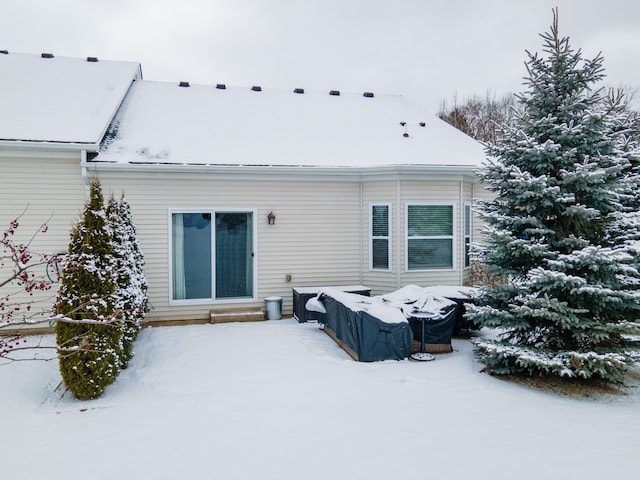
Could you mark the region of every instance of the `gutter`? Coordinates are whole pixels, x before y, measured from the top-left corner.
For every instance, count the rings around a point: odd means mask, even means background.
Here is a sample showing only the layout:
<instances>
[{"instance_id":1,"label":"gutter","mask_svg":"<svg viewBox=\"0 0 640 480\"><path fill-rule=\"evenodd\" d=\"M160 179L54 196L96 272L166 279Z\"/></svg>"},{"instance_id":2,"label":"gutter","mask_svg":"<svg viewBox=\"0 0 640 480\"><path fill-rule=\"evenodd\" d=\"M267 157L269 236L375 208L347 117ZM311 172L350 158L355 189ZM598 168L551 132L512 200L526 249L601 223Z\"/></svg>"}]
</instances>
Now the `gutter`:
<instances>
[{"instance_id":1,"label":"gutter","mask_svg":"<svg viewBox=\"0 0 640 480\"><path fill-rule=\"evenodd\" d=\"M458 256L459 282L460 286L464 285L465 254L465 248L464 244L465 236L465 218L464 195L464 183L461 181L459 185L459 212L457 212L458 219L460 220L460 224L458 230L460 234L456 240L456 248L460 253Z\"/></svg>"},{"instance_id":2,"label":"gutter","mask_svg":"<svg viewBox=\"0 0 640 480\"><path fill-rule=\"evenodd\" d=\"M317 175L338 177L353 180L362 180L365 176L372 180L390 176L396 178L409 176L428 175L434 180L441 179L433 177L452 176L457 180L463 178L473 181L478 178L475 172L479 167L473 166L417 165L401 165L362 167L289 166L265 165L211 165L189 164L135 163L118 163L87 161L82 163L89 171L120 172L142 172L148 175L156 173L189 174L199 175L204 174L237 176L245 180L248 176L267 177L280 177L284 175Z\"/></svg>"},{"instance_id":3,"label":"gutter","mask_svg":"<svg viewBox=\"0 0 640 480\"><path fill-rule=\"evenodd\" d=\"M61 152L65 151L72 152L76 152L79 150L84 150L93 152L97 152L99 148L99 143L91 142L66 142L44 141L16 140L0 140L0 150L6 149L16 151L43 151L52 152L50 151Z\"/></svg>"},{"instance_id":4,"label":"gutter","mask_svg":"<svg viewBox=\"0 0 640 480\"><path fill-rule=\"evenodd\" d=\"M364 194L362 181L359 184L359 220L360 224L359 228L360 240L360 248L359 271L359 284L362 285L364 284L364 272L365 268L363 264L364 260L364 247L365 249L364 240L364 224L365 220L364 215L364 207L363 202Z\"/></svg>"}]
</instances>

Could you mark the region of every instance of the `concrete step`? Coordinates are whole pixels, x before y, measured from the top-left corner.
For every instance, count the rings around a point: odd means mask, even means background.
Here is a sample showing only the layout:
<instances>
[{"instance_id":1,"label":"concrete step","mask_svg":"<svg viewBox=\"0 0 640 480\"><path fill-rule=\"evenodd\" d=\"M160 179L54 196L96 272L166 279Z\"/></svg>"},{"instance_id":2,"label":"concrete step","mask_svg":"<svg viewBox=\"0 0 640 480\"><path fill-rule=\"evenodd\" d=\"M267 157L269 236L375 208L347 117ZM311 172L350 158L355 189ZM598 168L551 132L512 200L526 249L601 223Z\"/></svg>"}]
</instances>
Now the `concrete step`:
<instances>
[{"instance_id":1,"label":"concrete step","mask_svg":"<svg viewBox=\"0 0 640 480\"><path fill-rule=\"evenodd\" d=\"M234 308L220 308L210 311L210 323L243 322L265 321L265 313L261 308L257 307L241 308L236 307Z\"/></svg>"}]
</instances>

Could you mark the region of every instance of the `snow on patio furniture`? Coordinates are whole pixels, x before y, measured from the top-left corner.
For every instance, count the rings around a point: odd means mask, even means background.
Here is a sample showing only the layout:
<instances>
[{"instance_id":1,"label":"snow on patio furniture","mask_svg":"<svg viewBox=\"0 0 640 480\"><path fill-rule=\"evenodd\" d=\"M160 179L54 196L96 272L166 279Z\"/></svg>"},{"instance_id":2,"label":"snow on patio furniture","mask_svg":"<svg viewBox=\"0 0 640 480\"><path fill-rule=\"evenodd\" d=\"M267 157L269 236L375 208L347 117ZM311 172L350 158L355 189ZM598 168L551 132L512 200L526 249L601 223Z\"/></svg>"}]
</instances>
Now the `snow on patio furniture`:
<instances>
[{"instance_id":1,"label":"snow on patio furniture","mask_svg":"<svg viewBox=\"0 0 640 480\"><path fill-rule=\"evenodd\" d=\"M452 351L451 338L456 329L467 328L464 316L464 300L469 298L474 291L473 287L447 286L421 287L414 285L408 285L398 290L381 296L383 301L396 305L403 305L403 310L409 320L414 336L412 352L419 352L421 336L421 323L418 319L419 315L412 315L412 313L427 313L430 318L425 327L425 351L429 353L447 353Z\"/></svg>"},{"instance_id":2,"label":"snow on patio furniture","mask_svg":"<svg viewBox=\"0 0 640 480\"><path fill-rule=\"evenodd\" d=\"M293 316L300 324L309 321L322 321L324 313L313 310L308 310L305 305L310 299L316 297L322 288L329 288L339 290L348 293L353 293L365 296L370 296L371 288L361 285L339 285L341 286L305 287L296 287L292 288L293 300Z\"/></svg>"},{"instance_id":3,"label":"snow on patio furniture","mask_svg":"<svg viewBox=\"0 0 640 480\"><path fill-rule=\"evenodd\" d=\"M448 353L452 351L451 339L453 332L458 310L457 303L444 297L429 293L412 304L411 310L408 314L408 319L414 336L412 351L431 353Z\"/></svg>"},{"instance_id":4,"label":"snow on patio furniture","mask_svg":"<svg viewBox=\"0 0 640 480\"><path fill-rule=\"evenodd\" d=\"M447 353L452 351L451 338L458 311L456 302L432 293L421 287L410 285L389 294L373 297L368 297L329 288L322 288L318 295L307 302L306 309L322 313L320 322L324 324L324 330L330 336L353 358L358 361L374 361L392 359L398 360L406 358L413 352L419 351L421 347L422 327L419 317L429 317L425 322L424 351L431 353Z\"/></svg>"},{"instance_id":5,"label":"snow on patio furniture","mask_svg":"<svg viewBox=\"0 0 640 480\"><path fill-rule=\"evenodd\" d=\"M439 295L455 302L458 306L454 325L454 335L458 334L463 330L469 331L478 329L480 327L469 321L465 315L466 311L465 302L468 302L478 290L478 288L466 286L431 286L424 289L427 292Z\"/></svg>"},{"instance_id":6,"label":"snow on patio furniture","mask_svg":"<svg viewBox=\"0 0 640 480\"><path fill-rule=\"evenodd\" d=\"M355 294L348 293L335 289L327 288L321 290L317 297L307 302L307 309L319 309L327 312L323 317L324 331L332 338L355 360L367 362L392 359L399 361L410 356L413 336L408 321L400 309L386 305L377 299Z\"/></svg>"}]
</instances>

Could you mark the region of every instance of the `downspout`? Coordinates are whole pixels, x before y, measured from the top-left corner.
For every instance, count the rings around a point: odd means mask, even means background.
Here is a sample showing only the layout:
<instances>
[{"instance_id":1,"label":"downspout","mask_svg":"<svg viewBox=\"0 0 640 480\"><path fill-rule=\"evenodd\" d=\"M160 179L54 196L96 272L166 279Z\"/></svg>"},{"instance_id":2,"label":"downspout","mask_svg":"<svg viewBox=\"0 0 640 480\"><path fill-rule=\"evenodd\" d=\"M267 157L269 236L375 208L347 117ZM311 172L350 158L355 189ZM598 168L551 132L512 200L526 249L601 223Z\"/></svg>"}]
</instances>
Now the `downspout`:
<instances>
[{"instance_id":1,"label":"downspout","mask_svg":"<svg viewBox=\"0 0 640 480\"><path fill-rule=\"evenodd\" d=\"M456 248L459 252L457 265L459 272L459 284L461 287L464 283L464 243L465 235L464 228L465 224L464 211L464 197L463 195L464 181L461 179L459 189L459 213L460 225L458 230L462 235L457 237L457 244Z\"/></svg>"},{"instance_id":2,"label":"downspout","mask_svg":"<svg viewBox=\"0 0 640 480\"><path fill-rule=\"evenodd\" d=\"M363 215L364 211L363 204L363 182L361 178L359 185L360 207L360 259L359 278L360 276L359 284L363 286L364 279L364 275L363 271L364 269L363 265L364 255L364 237L363 239L364 231L364 219Z\"/></svg>"},{"instance_id":3,"label":"downspout","mask_svg":"<svg viewBox=\"0 0 640 480\"><path fill-rule=\"evenodd\" d=\"M87 152L84 148L81 151L81 172L82 178L85 188L85 199L88 201L90 197L90 183L88 178L88 174L86 165L87 159Z\"/></svg>"},{"instance_id":4,"label":"downspout","mask_svg":"<svg viewBox=\"0 0 640 480\"><path fill-rule=\"evenodd\" d=\"M404 229L400 221L401 217L401 188L400 179L398 179L396 183L396 213L395 217L396 225L396 240L395 244L396 248L396 289L401 288L401 282L402 278L401 273L401 268L407 268L404 264L404 259L401 259L401 246L402 236Z\"/></svg>"},{"instance_id":5,"label":"downspout","mask_svg":"<svg viewBox=\"0 0 640 480\"><path fill-rule=\"evenodd\" d=\"M471 182L471 200L470 223L470 248L473 252L473 246L476 240L475 233L475 224L474 219L475 213L474 213L476 206L477 201L476 196L476 184L475 179ZM473 263L473 255L470 258L470 267Z\"/></svg>"}]
</instances>

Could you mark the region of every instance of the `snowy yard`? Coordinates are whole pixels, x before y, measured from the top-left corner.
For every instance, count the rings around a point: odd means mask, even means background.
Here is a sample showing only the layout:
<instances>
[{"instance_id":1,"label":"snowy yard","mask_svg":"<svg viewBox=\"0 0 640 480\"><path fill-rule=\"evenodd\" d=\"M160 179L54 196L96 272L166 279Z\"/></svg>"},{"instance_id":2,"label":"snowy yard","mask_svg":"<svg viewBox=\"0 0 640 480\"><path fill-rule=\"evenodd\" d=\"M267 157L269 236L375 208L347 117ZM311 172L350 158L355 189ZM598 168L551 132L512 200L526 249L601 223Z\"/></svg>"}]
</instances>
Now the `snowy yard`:
<instances>
[{"instance_id":1,"label":"snowy yard","mask_svg":"<svg viewBox=\"0 0 640 480\"><path fill-rule=\"evenodd\" d=\"M640 393L636 387L629 395L584 401L530 390L481 374L468 340L454 339L454 352L425 363L403 362L356 363L313 323L299 325L293 320L145 329L139 336L134 360L100 400L79 402L54 390L60 381L56 362L17 362L0 366L0 449L3 459L0 478L65 480L134 479L271 479L286 480L450 478L457 479L638 478L640 441Z\"/></svg>"}]
</instances>

